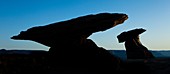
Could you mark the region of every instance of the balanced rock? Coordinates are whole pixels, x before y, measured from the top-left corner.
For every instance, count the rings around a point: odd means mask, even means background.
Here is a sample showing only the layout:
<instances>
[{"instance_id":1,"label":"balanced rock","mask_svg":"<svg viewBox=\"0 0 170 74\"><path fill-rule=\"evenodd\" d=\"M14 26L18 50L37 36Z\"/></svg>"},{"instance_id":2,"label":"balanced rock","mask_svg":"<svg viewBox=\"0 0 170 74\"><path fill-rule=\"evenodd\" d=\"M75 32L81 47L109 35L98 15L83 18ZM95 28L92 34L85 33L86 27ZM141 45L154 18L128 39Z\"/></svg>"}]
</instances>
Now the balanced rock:
<instances>
[{"instance_id":1,"label":"balanced rock","mask_svg":"<svg viewBox=\"0 0 170 74\"><path fill-rule=\"evenodd\" d=\"M25 31L20 32L20 34L12 37L11 38L15 40L29 40L34 41L47 46L51 47L48 52L49 52L49 58L51 66L56 69L60 70L61 69L68 70L73 69L77 71L78 69L84 70L88 69L90 71L94 71L95 68L99 73L103 73L107 71L109 74L108 70L113 71L113 70L117 70L121 61L118 57L116 57L110 53L105 49L101 47L98 47L91 39L87 39L88 37L94 33L107 30L116 26L123 23L124 21L128 19L128 17L126 14L116 13L100 13L98 14L93 14L79 17L68 20L50 24L49 25L33 27Z\"/></svg>"},{"instance_id":2,"label":"balanced rock","mask_svg":"<svg viewBox=\"0 0 170 74\"><path fill-rule=\"evenodd\" d=\"M134 29L129 31L123 32L119 35L117 36L119 43L125 42L126 53L127 55L127 59L147 59L154 58L153 54L143 45L140 41L139 35L147 30L141 28L139 29Z\"/></svg>"}]
</instances>

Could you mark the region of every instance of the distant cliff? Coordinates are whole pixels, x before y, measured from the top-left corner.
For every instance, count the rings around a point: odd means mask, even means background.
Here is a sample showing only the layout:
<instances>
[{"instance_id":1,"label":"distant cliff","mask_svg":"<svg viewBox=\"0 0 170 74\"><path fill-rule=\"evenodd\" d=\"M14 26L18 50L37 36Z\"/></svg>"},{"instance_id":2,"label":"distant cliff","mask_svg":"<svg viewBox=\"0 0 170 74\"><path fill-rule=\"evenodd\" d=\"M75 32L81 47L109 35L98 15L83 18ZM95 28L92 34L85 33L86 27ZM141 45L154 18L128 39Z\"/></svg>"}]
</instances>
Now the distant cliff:
<instances>
[{"instance_id":1,"label":"distant cliff","mask_svg":"<svg viewBox=\"0 0 170 74\"><path fill-rule=\"evenodd\" d=\"M170 50L160 50L158 51L154 50L150 50L151 53L157 58L170 58ZM124 50L107 50L109 51L116 56L120 57L121 59L126 60L127 59L126 55L126 51Z\"/></svg>"},{"instance_id":2,"label":"distant cliff","mask_svg":"<svg viewBox=\"0 0 170 74\"><path fill-rule=\"evenodd\" d=\"M14 50L2 49L0 51L0 55L9 54L26 54L24 55L31 54L38 54L36 55L41 54L46 54L47 52L48 51L40 50L16 50L18 49ZM169 58L170 56L170 50L160 50L158 51L154 50L150 50L155 57L160 58ZM126 58L126 51L124 50L107 50L112 54L113 54L118 57L119 57L124 60L126 60L127 56Z\"/></svg>"}]
</instances>

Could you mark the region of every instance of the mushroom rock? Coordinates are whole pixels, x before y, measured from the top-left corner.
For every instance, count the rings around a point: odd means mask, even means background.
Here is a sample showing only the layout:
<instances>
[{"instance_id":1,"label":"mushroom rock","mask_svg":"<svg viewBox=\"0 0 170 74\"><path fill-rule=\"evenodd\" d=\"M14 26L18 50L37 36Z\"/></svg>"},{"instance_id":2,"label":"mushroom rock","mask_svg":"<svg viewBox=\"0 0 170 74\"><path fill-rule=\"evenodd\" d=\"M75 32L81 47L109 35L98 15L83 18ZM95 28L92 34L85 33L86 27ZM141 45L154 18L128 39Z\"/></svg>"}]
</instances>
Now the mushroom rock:
<instances>
[{"instance_id":1,"label":"mushroom rock","mask_svg":"<svg viewBox=\"0 0 170 74\"><path fill-rule=\"evenodd\" d=\"M153 54L143 45L142 44L140 41L139 35L147 30L140 28L139 29L135 29L128 31L123 32L117 36L119 43L125 42L126 53L127 55L127 59L147 59L154 58Z\"/></svg>"},{"instance_id":2,"label":"mushroom rock","mask_svg":"<svg viewBox=\"0 0 170 74\"><path fill-rule=\"evenodd\" d=\"M120 64L120 58L116 57L103 48L97 46L91 39L87 39L90 35L97 32L104 31L111 28L123 23L124 21L128 19L128 17L126 14L118 13L101 13L97 14L92 14L75 18L68 20L50 24L49 25L33 27L25 31L20 32L20 34L15 36L11 37L11 39L18 40L31 40L50 47L49 52L50 57L48 57L50 61L51 66L57 67L56 66L56 65L61 68L62 67L66 68L67 67L73 67L81 69L84 68L88 68L88 69L93 71L95 69L100 72L105 72L109 70L111 71L117 69L119 64Z\"/></svg>"}]
</instances>

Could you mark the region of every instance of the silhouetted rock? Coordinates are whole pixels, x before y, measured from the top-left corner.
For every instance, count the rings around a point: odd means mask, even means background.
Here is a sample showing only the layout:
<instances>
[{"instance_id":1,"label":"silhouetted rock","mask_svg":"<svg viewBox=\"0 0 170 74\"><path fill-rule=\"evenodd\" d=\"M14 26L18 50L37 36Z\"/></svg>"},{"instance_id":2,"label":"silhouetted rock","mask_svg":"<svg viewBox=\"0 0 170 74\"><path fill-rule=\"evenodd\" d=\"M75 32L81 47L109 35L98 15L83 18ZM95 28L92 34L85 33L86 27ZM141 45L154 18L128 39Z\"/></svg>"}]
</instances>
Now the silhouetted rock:
<instances>
[{"instance_id":1,"label":"silhouetted rock","mask_svg":"<svg viewBox=\"0 0 170 74\"><path fill-rule=\"evenodd\" d=\"M50 66L53 68L49 70L58 70L65 71L69 70L76 71L87 71L96 73L109 73L113 71L117 71L119 68L122 61L117 57L113 55L108 51L101 47L98 47L92 40L88 39L87 38L93 33L99 32L100 31L104 31L124 22L124 21L128 19L128 17L126 14L110 13L99 13L101 14L89 15L80 17L65 21L55 23L43 26L39 26L31 28L26 31L22 31L19 35L11 37L12 39L19 40L29 40L37 42L45 45L51 47L48 52L49 54L48 58Z\"/></svg>"},{"instance_id":2,"label":"silhouetted rock","mask_svg":"<svg viewBox=\"0 0 170 74\"><path fill-rule=\"evenodd\" d=\"M117 25L122 23L129 18L128 17L126 14L110 13L99 13L101 14L97 14L93 15L94 14L83 16L69 20L60 22L54 23L47 25L43 26L39 26L31 28L26 31L22 31L19 35L11 37L13 38L11 39L20 40L31 40L45 45L51 47L56 46L56 45L61 43L61 45L70 43L71 42L73 43L82 39L82 37L85 38L89 37L92 33L98 32L100 31L104 31Z\"/></svg>"},{"instance_id":3,"label":"silhouetted rock","mask_svg":"<svg viewBox=\"0 0 170 74\"><path fill-rule=\"evenodd\" d=\"M120 42L125 42L126 53L127 55L127 59L145 59L154 58L153 54L143 45L142 44L140 41L139 37L139 33L140 34L146 31L145 29L139 28L141 29L136 29L125 32L123 32L119 35L117 37L119 42L122 43Z\"/></svg>"}]
</instances>

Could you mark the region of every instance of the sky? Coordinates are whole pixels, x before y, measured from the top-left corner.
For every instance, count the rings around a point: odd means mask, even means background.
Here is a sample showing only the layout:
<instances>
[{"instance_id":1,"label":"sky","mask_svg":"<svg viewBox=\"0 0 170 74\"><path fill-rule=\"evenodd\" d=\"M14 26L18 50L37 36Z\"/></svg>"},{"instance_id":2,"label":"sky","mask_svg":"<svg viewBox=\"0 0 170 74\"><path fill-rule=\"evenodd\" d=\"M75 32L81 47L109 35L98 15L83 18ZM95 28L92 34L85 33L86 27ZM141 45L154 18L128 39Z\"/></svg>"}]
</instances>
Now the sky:
<instances>
[{"instance_id":1,"label":"sky","mask_svg":"<svg viewBox=\"0 0 170 74\"><path fill-rule=\"evenodd\" d=\"M141 34L140 37L142 44L148 48L150 50L163 50L161 49L169 50L170 48L170 14L170 0L0 0L0 49L4 49L33 50L47 50L50 48L48 47L43 45L32 41L24 40L13 40L9 38L20 33L20 31L24 31L32 27L39 26L47 25L51 23L63 21L67 20L81 16L92 14L105 13L105 12L110 13L124 13L128 15L130 17L124 23L103 32L98 32L93 34L88 38L93 40L99 47L102 47L109 50L112 49L114 50L121 49L125 50L124 43L118 43L117 36L119 34L124 31L126 31L137 28L143 28L147 30L147 31Z\"/></svg>"}]
</instances>

